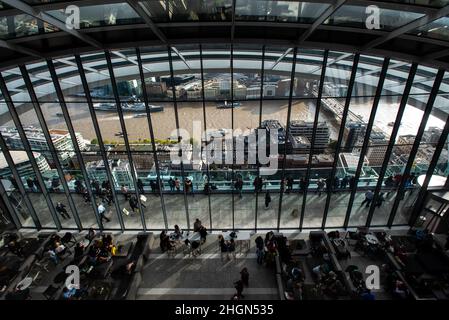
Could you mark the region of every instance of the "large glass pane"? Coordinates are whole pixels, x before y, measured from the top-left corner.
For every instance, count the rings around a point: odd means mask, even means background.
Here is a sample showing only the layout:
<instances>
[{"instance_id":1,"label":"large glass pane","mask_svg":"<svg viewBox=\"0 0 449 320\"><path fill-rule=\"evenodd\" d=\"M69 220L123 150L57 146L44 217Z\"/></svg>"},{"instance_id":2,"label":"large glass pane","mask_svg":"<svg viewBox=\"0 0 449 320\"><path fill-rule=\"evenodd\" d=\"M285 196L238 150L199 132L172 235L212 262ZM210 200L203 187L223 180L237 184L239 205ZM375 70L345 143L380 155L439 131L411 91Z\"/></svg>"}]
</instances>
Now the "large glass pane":
<instances>
[{"instance_id":1,"label":"large glass pane","mask_svg":"<svg viewBox=\"0 0 449 320\"><path fill-rule=\"evenodd\" d=\"M444 17L433 21L426 25L416 29L410 32L410 33L421 37L425 37L442 40L449 41L449 32L448 28L449 24L449 17Z\"/></svg>"},{"instance_id":2,"label":"large glass pane","mask_svg":"<svg viewBox=\"0 0 449 320\"><path fill-rule=\"evenodd\" d=\"M309 184L303 223L303 228L314 228L321 227L326 201L326 191L330 186L330 176L334 160L339 131L342 124L341 120L344 108L345 100L344 98L347 94L349 79L354 56L337 52L329 52L329 58L326 68L325 81L323 87L323 98L321 102L321 107L318 119L315 143L312 147L313 156L312 159ZM312 132L313 128L313 122L304 122L299 127L306 132ZM333 225L341 224L335 220L335 216L340 217L342 213L340 211L336 214L334 213L330 216L330 220ZM336 209L345 207L340 202L329 205ZM333 194L334 202L340 200ZM342 175L337 170L337 176Z\"/></svg>"},{"instance_id":3,"label":"large glass pane","mask_svg":"<svg viewBox=\"0 0 449 320\"><path fill-rule=\"evenodd\" d=\"M170 0L164 1L147 0L138 2L154 22L182 21L231 21L232 17L232 0L203 1L195 0L186 2L181 0Z\"/></svg>"},{"instance_id":4,"label":"large glass pane","mask_svg":"<svg viewBox=\"0 0 449 320\"><path fill-rule=\"evenodd\" d=\"M14 184L14 182L17 183L14 178L2 150L0 150L0 183L2 183L3 188L5 192L2 196L5 201L8 201L15 213L10 213L16 215L23 227L33 227L34 223L32 219L24 198L18 189ZM25 151L10 151L11 156L18 171L21 177L27 174L23 171L28 171L31 169L27 169L23 162L20 161L22 153Z\"/></svg>"},{"instance_id":5,"label":"large glass pane","mask_svg":"<svg viewBox=\"0 0 449 320\"><path fill-rule=\"evenodd\" d=\"M366 10L366 6L343 5L324 22L324 24L344 26L360 28L366 28L366 22L371 12ZM383 8L379 5L379 14L380 20L378 29L389 31L399 27L423 16L425 14L411 11L401 11Z\"/></svg>"},{"instance_id":6,"label":"large glass pane","mask_svg":"<svg viewBox=\"0 0 449 320\"><path fill-rule=\"evenodd\" d=\"M114 25L121 25L143 23L143 21L137 13L126 3L110 3L106 5L79 6L80 28L85 28ZM63 8L59 10L54 10L46 11L47 14L63 22L64 22L74 13L70 10L66 12Z\"/></svg>"},{"instance_id":7,"label":"large glass pane","mask_svg":"<svg viewBox=\"0 0 449 320\"><path fill-rule=\"evenodd\" d=\"M252 1L246 0L237 0L235 11L237 21L238 20L266 21L287 22L311 23L323 13L330 4L322 3L301 2L293 1L283 1L261 0Z\"/></svg>"}]
</instances>

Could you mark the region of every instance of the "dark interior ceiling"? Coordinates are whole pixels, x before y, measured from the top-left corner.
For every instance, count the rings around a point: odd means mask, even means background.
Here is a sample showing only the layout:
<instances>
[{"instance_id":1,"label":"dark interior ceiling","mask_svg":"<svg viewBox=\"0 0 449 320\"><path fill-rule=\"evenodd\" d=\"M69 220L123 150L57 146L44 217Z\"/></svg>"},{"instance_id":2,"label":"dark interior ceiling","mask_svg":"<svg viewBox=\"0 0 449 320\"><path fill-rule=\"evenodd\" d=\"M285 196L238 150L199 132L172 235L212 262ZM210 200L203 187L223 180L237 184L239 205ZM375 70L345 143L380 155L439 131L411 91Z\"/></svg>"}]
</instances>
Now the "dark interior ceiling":
<instances>
[{"instance_id":1,"label":"dark interior ceiling","mask_svg":"<svg viewBox=\"0 0 449 320\"><path fill-rule=\"evenodd\" d=\"M227 0L230 4L229 14L221 21L159 21L158 16L149 14L145 9L145 3L133 0L109 0L49 1L51 2L28 0L4 0L0 12L0 18L25 14L59 29L59 31L12 38L0 41L0 69L24 63L76 53L141 46L161 45L174 46L187 43L259 43L269 45L297 46L307 48L319 48L352 52L395 58L441 68L449 69L449 39L438 39L414 35L410 32L449 15L449 1L444 0L434 1L419 1L427 5L410 4L413 0L380 1L356 0L319 1L310 0L306 3L326 4L326 9L312 21L305 23L301 21L257 21L249 19L236 19L235 6L239 4L240 0ZM138 15L138 23L104 26L96 26L78 30L68 30L64 23L45 13L51 10L61 9L72 3L79 6L104 5L126 2ZM404 12L418 12L421 16L401 26L387 31L362 28L351 25L338 24L332 25L326 22L343 6L354 6L367 7L375 4L383 9ZM148 5L154 5L162 1L150 0ZM183 5L190 2L183 0Z\"/></svg>"}]
</instances>

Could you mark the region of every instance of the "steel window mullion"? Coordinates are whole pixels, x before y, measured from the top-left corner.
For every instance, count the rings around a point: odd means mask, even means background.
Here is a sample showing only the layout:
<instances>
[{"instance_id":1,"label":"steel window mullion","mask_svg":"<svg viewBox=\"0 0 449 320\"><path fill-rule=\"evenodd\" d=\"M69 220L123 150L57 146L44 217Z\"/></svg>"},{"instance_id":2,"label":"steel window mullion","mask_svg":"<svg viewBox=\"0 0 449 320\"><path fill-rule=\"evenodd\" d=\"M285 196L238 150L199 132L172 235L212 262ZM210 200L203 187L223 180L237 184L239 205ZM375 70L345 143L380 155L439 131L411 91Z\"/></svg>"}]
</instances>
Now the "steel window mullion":
<instances>
[{"instance_id":1,"label":"steel window mullion","mask_svg":"<svg viewBox=\"0 0 449 320\"><path fill-rule=\"evenodd\" d=\"M122 231L124 230L124 223L122 218L121 213L120 207L118 203L115 191L114 182L112 174L110 170L109 164L104 145L101 132L95 110L93 106L92 98L90 94L89 87L86 77L81 58L79 55L75 55L75 59L77 64L78 70L87 102L88 107L96 135L98 138L99 147L101 155L103 160L106 173L109 180L111 184L111 192L112 194L117 217ZM98 208L96 208L97 216L98 214Z\"/></svg>"},{"instance_id":2,"label":"steel window mullion","mask_svg":"<svg viewBox=\"0 0 449 320\"><path fill-rule=\"evenodd\" d=\"M402 119L407 103L408 99L413 83L414 78L417 70L417 65L415 62L410 69L409 74L404 90L398 110L394 125L391 133L389 142L382 165L379 175L375 190L374 198L371 204L366 223L366 227L370 226L374 214L376 199L378 198L388 166L391 154L393 150Z\"/></svg>"},{"instance_id":3,"label":"steel window mullion","mask_svg":"<svg viewBox=\"0 0 449 320\"><path fill-rule=\"evenodd\" d=\"M1 133L0 135L0 147L3 154L11 171L13 177L17 183L19 191L25 202L26 207L28 208L31 217L37 229L40 230L42 227L40 222L37 216L34 208L27 194L22 181L19 174L16 166L15 165L6 143ZM4 190L3 183L0 182L0 184ZM15 214L15 211L10 214L12 215ZM1 76L0 74L0 79L2 79ZM20 219L19 222L20 224Z\"/></svg>"},{"instance_id":4,"label":"steel window mullion","mask_svg":"<svg viewBox=\"0 0 449 320\"><path fill-rule=\"evenodd\" d=\"M47 62L47 66L49 70L55 89L58 99L64 118L66 125L71 137L76 156L80 166L85 184L88 191L89 196L95 217L98 225L101 230L104 229L100 218L98 217L95 203L96 201L92 191L84 161L77 140L75 132L65 100L54 65L52 60L48 59Z\"/></svg>"},{"instance_id":5,"label":"steel window mullion","mask_svg":"<svg viewBox=\"0 0 449 320\"><path fill-rule=\"evenodd\" d=\"M335 176L337 168L338 162L338 156L340 152L347 118L349 112L349 108L351 100L353 88L354 87L356 74L360 57L360 54L355 54L353 60L353 66L352 64L350 79L348 85L347 94L345 99L345 103L341 120L334 157L331 173L331 177ZM323 212L323 216L321 228L324 229L326 220L327 220L328 209L326 210L329 206L330 202L331 193L328 191L326 195L325 212ZM306 182L309 183L308 177ZM331 181L331 185L334 183Z\"/></svg>"},{"instance_id":6,"label":"steel window mullion","mask_svg":"<svg viewBox=\"0 0 449 320\"><path fill-rule=\"evenodd\" d=\"M201 79L202 100L203 114L203 129L205 133L207 131L206 116L206 106L204 88L204 72L203 63L202 46L203 45L199 44L200 59ZM212 190L208 189L208 207L210 223L210 229L212 229L212 219L211 198L211 191ZM206 163L206 172L209 185L211 181L210 178L209 164L207 160ZM202 141L201 143L200 141L201 145L202 147ZM209 187L210 189L210 184Z\"/></svg>"},{"instance_id":7,"label":"steel window mullion","mask_svg":"<svg viewBox=\"0 0 449 320\"><path fill-rule=\"evenodd\" d=\"M127 155L131 171L132 176L132 180L137 197L137 201L139 208L141 219L142 226L145 232L146 228L144 213L140 198L140 193L137 186L137 180L136 182L137 175L130 149L129 141L127 131L126 124L124 120L123 112L120 99L118 92L117 85L110 55L110 51L105 50L105 56L108 68L109 73L115 102L117 106L117 111L119 118L120 125L122 130Z\"/></svg>"},{"instance_id":8,"label":"steel window mullion","mask_svg":"<svg viewBox=\"0 0 449 320\"><path fill-rule=\"evenodd\" d=\"M234 80L233 73L233 44L231 41L230 52L230 60L231 82L231 123L232 141L231 139L232 146L231 151L232 149L232 154L231 175L232 179L231 183L232 183L231 187L232 193L232 230L236 229L235 228L235 193L234 186L235 176L234 163L234 159L236 159L236 144L234 140L234 93L233 78Z\"/></svg>"},{"instance_id":9,"label":"steel window mullion","mask_svg":"<svg viewBox=\"0 0 449 320\"><path fill-rule=\"evenodd\" d=\"M315 142L316 138L316 134L321 106L322 95L325 79L326 70L329 53L329 50L325 50L324 52L321 71L320 78L320 82L318 90L318 95L317 95L315 112L314 117L314 123L312 131L312 138L310 143L310 147L307 167L306 172L305 179L308 183L310 177L310 173L313 156L313 149ZM300 231L302 228L306 203L306 196L308 187L304 191L303 189L302 198L301 210L299 226ZM299 193L301 195L301 189Z\"/></svg>"},{"instance_id":10,"label":"steel window mullion","mask_svg":"<svg viewBox=\"0 0 449 320\"><path fill-rule=\"evenodd\" d=\"M262 123L263 107L263 99L264 87L265 65L265 57L266 47L267 46L263 45L262 50L262 55L261 76L261 84L259 102L259 120L258 129L261 128ZM257 233L258 206L259 192L256 192L256 201L255 206L256 204L255 213L255 227L254 229ZM256 148L257 170L257 177L260 178L260 164L258 160L258 144L256 140ZM256 139L260 138L259 137L258 132L256 132Z\"/></svg>"},{"instance_id":11,"label":"steel window mullion","mask_svg":"<svg viewBox=\"0 0 449 320\"><path fill-rule=\"evenodd\" d=\"M159 188L159 196L160 194L162 212L164 220L165 229L168 229L168 223L164 198L163 191L162 179L160 177L160 170L157 152L157 148L155 143L154 130L152 124L152 119L150 110L149 105L149 101L146 89L146 85L145 80L142 63L140 48L136 48L136 55L139 69L139 73L141 82L142 89L146 110L150 136L152 146L156 172Z\"/></svg>"},{"instance_id":12,"label":"steel window mullion","mask_svg":"<svg viewBox=\"0 0 449 320\"><path fill-rule=\"evenodd\" d=\"M6 101L7 101L7 106L20 137L23 145L36 176L39 186L44 197L46 201L52 217L55 223L56 228L59 230L61 229L61 225L52 202L51 198L50 198L41 174L32 150L20 120L19 116L15 107L11 99L10 94L3 77L0 74L0 86ZM28 92L29 90L28 86L27 88Z\"/></svg>"},{"instance_id":13,"label":"steel window mullion","mask_svg":"<svg viewBox=\"0 0 449 320\"><path fill-rule=\"evenodd\" d=\"M182 138L180 135L180 129L178 109L177 102L176 92L176 88L174 84L174 77L173 64L171 50L172 50L170 46L167 46L168 56L169 60L170 78L171 84L172 86L173 102L175 114L175 121L176 125L177 135L178 144L181 145ZM181 159L180 164L182 179L183 192L184 196L184 201L186 213L187 225L187 229L191 230L190 229L189 211L186 191L185 184L185 180L186 176L185 175L183 161L182 162L183 154L183 150L181 149L182 155ZM192 184L192 189L191 191L194 195L193 183Z\"/></svg>"},{"instance_id":14,"label":"steel window mullion","mask_svg":"<svg viewBox=\"0 0 449 320\"><path fill-rule=\"evenodd\" d=\"M439 158L444 147L445 147L448 136L449 130L449 116L448 116L443 130L436 145L434 153L430 164L426 173L426 176L417 196L417 203L413 206L413 210L409 220L409 225L413 226L420 213L425 202L425 197L429 184L431 178L438 163Z\"/></svg>"},{"instance_id":15,"label":"steel window mullion","mask_svg":"<svg viewBox=\"0 0 449 320\"><path fill-rule=\"evenodd\" d=\"M376 115L377 109L380 101L384 83L388 69L390 59L385 57L382 67L377 86L374 99L365 133L365 135L361 151L360 152L359 159L354 179L355 183L351 191L344 223L344 228L346 229L348 225L355 197L356 192L358 188L358 183L363 165L365 156L369 146L369 142L371 135L372 129ZM333 181L334 177L332 175L332 181L331 185L333 185Z\"/></svg>"},{"instance_id":16,"label":"steel window mullion","mask_svg":"<svg viewBox=\"0 0 449 320\"><path fill-rule=\"evenodd\" d=\"M79 230L82 230L82 225L77 212L76 207L72 198L70 194L68 186L66 181L64 177L64 173L59 159L58 154L53 142L47 125L39 102L32 83L28 72L25 66L21 65L19 67L31 98L31 101L39 123L42 129L44 137L49 148L50 153L52 156L58 173L61 180L65 195L68 202L71 210L74 217L75 222ZM73 141L72 144L77 142Z\"/></svg>"},{"instance_id":17,"label":"steel window mullion","mask_svg":"<svg viewBox=\"0 0 449 320\"><path fill-rule=\"evenodd\" d=\"M283 156L282 163L281 183L280 188L279 202L277 222L277 229L279 232L280 226L280 221L282 206L282 202L284 190L283 182L285 178L285 172L287 149L289 139L291 115L292 101L294 86L295 75L296 69L296 64L298 49L297 47L294 47L293 52L292 67L291 71L290 84L290 88L287 113L286 135L285 139Z\"/></svg>"},{"instance_id":18,"label":"steel window mullion","mask_svg":"<svg viewBox=\"0 0 449 320\"><path fill-rule=\"evenodd\" d=\"M406 177L409 175L412 166L420 144L427 122L430 115L441 83L444 75L444 70L440 69L437 74L427 103L421 121L418 131L415 138L413 146L411 151L405 168L402 177ZM404 188L406 179L402 178L397 191L397 193L388 222L388 227L391 227L394 221L394 218L397 212L401 199L404 195L405 191Z\"/></svg>"}]
</instances>

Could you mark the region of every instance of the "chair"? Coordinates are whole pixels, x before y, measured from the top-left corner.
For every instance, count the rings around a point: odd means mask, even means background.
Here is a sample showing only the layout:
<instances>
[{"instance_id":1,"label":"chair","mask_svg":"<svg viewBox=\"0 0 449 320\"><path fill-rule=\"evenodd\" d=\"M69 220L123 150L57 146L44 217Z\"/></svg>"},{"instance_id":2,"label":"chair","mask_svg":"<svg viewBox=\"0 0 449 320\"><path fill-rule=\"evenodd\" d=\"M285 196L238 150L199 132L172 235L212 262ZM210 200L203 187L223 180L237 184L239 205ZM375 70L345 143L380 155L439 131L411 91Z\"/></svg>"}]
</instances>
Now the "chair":
<instances>
[{"instance_id":1,"label":"chair","mask_svg":"<svg viewBox=\"0 0 449 320\"><path fill-rule=\"evenodd\" d=\"M59 288L52 285L51 285L42 293L44 297L48 300L52 300L55 294L58 292Z\"/></svg>"},{"instance_id":2,"label":"chair","mask_svg":"<svg viewBox=\"0 0 449 320\"><path fill-rule=\"evenodd\" d=\"M235 261L236 259L236 251L234 247L234 250L230 251L228 251L228 256L229 258L229 254L230 256L231 254L234 259Z\"/></svg>"},{"instance_id":3,"label":"chair","mask_svg":"<svg viewBox=\"0 0 449 320\"><path fill-rule=\"evenodd\" d=\"M191 243L191 254L195 257L201 254L201 246L200 242L195 241Z\"/></svg>"},{"instance_id":4,"label":"chair","mask_svg":"<svg viewBox=\"0 0 449 320\"><path fill-rule=\"evenodd\" d=\"M39 271L44 271L48 273L49 271L49 259L50 259L48 254L46 255L44 254L42 258L38 261L35 262L35 266L36 266L41 270Z\"/></svg>"},{"instance_id":5,"label":"chair","mask_svg":"<svg viewBox=\"0 0 449 320\"><path fill-rule=\"evenodd\" d=\"M190 241L188 240L186 240L185 243L185 247L183 251L184 256L188 255L190 257L192 254L192 245Z\"/></svg>"},{"instance_id":6,"label":"chair","mask_svg":"<svg viewBox=\"0 0 449 320\"><path fill-rule=\"evenodd\" d=\"M77 242L77 241L71 232L66 232L64 236L61 239L62 244L66 245L68 247L73 247Z\"/></svg>"},{"instance_id":7,"label":"chair","mask_svg":"<svg viewBox=\"0 0 449 320\"><path fill-rule=\"evenodd\" d=\"M38 268L34 268L28 273L27 277L33 278L32 279L32 284L30 287L30 288L34 288L34 287L38 286L38 285L42 279L42 271Z\"/></svg>"},{"instance_id":8,"label":"chair","mask_svg":"<svg viewBox=\"0 0 449 320\"><path fill-rule=\"evenodd\" d=\"M176 253L177 253L176 246L175 244L170 244L169 248L167 249L167 253L168 257L175 257Z\"/></svg>"}]
</instances>

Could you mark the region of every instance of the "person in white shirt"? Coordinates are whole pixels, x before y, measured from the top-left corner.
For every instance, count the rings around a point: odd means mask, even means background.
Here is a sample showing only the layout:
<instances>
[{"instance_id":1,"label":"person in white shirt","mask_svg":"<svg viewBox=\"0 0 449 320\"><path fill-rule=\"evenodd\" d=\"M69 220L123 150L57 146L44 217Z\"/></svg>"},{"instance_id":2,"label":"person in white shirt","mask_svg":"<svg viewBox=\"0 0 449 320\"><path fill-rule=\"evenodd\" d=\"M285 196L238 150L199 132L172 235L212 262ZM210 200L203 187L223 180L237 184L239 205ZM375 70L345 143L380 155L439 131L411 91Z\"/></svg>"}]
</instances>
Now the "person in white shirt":
<instances>
[{"instance_id":1,"label":"person in white shirt","mask_svg":"<svg viewBox=\"0 0 449 320\"><path fill-rule=\"evenodd\" d=\"M110 222L110 219L109 218L105 216L106 210L106 209L103 204L104 203L101 203L99 204L97 209L100 216L102 223L104 219L105 220L107 221L105 222Z\"/></svg>"}]
</instances>

